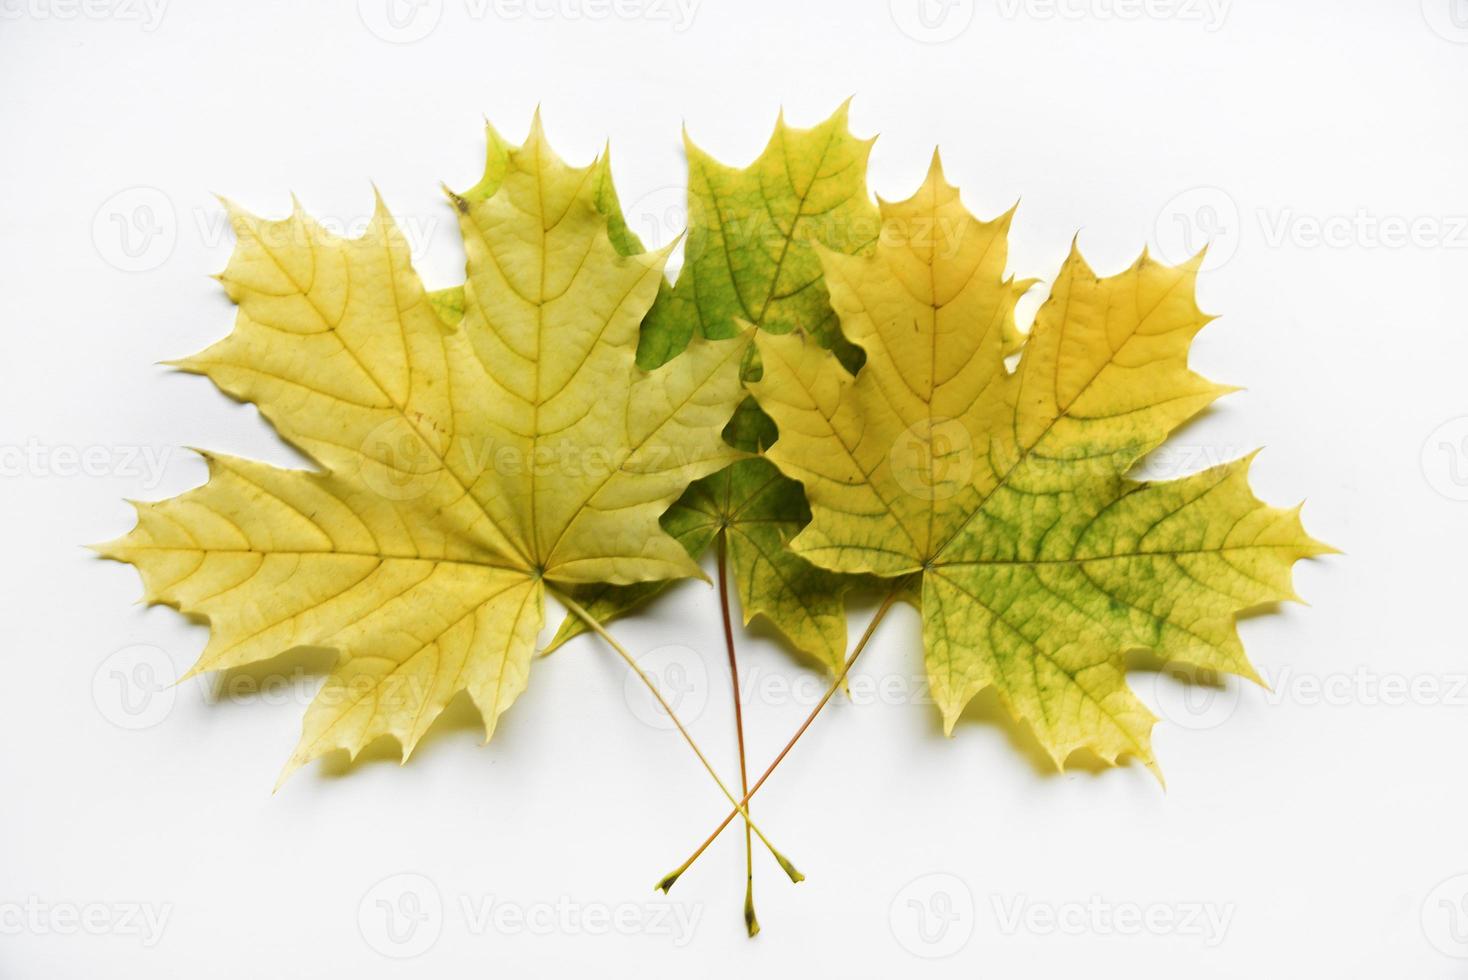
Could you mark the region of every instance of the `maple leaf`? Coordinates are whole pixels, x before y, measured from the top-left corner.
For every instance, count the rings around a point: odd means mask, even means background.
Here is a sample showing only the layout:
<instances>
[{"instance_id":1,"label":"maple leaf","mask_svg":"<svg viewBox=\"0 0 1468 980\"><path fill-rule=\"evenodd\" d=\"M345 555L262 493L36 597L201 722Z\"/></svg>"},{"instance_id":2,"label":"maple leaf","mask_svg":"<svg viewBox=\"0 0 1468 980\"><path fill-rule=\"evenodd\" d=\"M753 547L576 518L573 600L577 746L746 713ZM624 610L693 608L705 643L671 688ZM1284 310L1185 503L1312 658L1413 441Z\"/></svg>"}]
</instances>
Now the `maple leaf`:
<instances>
[{"instance_id":1,"label":"maple leaf","mask_svg":"<svg viewBox=\"0 0 1468 980\"><path fill-rule=\"evenodd\" d=\"M638 360L646 368L670 362L695 338L732 338L750 324L775 334L801 330L833 349L850 368L860 364L861 352L843 339L827 295L816 245L854 254L870 249L881 222L867 192L865 175L872 139L856 139L848 128L848 105L842 105L829 119L810 129L791 128L781 117L766 148L750 166L740 169L719 163L684 136L689 165L689 224L684 263L674 287L655 302L642 326ZM749 458L693 485L665 516L663 526L697 558L723 533L746 625L756 616L765 616L799 650L810 655L832 671L840 668L847 647L843 594L860 581L814 567L786 546L810 517L800 487L763 460ZM597 586L577 594L594 617L604 621L627 612L662 591L666 582L626 587ZM775 439L774 427L752 401L746 401L724 434L729 443L753 454ZM577 617L566 617L549 649L588 629ZM758 377L758 364L750 364L745 377Z\"/></svg>"},{"instance_id":2,"label":"maple leaf","mask_svg":"<svg viewBox=\"0 0 1468 980\"><path fill-rule=\"evenodd\" d=\"M148 600L209 618L210 643L190 673L236 667L308 644L336 649L340 658L305 716L304 733L285 773L335 748L355 754L382 735L398 740L404 760L453 695L466 690L481 713L488 739L498 718L524 689L548 589L702 574L681 545L661 529L658 518L690 483L741 457L718 436L741 396L739 371L748 338L693 343L674 369L641 372L634 364L638 327L660 287L666 252L626 255L625 226L608 215L606 161L578 169L557 159L536 121L523 149L507 145L492 131L485 180L454 198L467 254L466 286L430 297L411 266L407 244L379 199L372 223L361 239L334 238L297 208L284 221L265 221L230 208L238 243L221 280L240 312L232 335L178 366L207 376L229 395L255 404L280 434L319 464L319 471L288 470L207 453L209 482L173 500L139 505L136 529L99 551L140 569Z\"/></svg>"},{"instance_id":3,"label":"maple leaf","mask_svg":"<svg viewBox=\"0 0 1468 980\"><path fill-rule=\"evenodd\" d=\"M1073 246L1012 372L1004 364L1017 300L1031 285L1004 277L1011 211L988 223L972 218L944 178L936 152L929 176L914 198L882 205L882 241L871 255L819 254L845 336L866 352L866 364L853 378L828 351L797 335L756 337L765 373L749 388L780 429L767 457L805 488L814 518L791 545L814 564L837 572L872 574L919 586L927 675L948 732L975 694L992 686L1010 711L1029 725L1059 767L1074 750L1087 747L1109 763L1131 753L1156 771L1149 735L1155 719L1126 685L1124 655L1132 649L1258 680L1239 643L1234 619L1240 610L1295 597L1290 581L1294 561L1331 550L1305 534L1297 512L1264 506L1248 489L1246 458L1178 480L1140 483L1126 473L1181 424L1228 390L1188 370L1190 340L1208 321L1193 299L1200 256L1173 269L1144 256L1120 274L1098 279Z\"/></svg>"}]
</instances>

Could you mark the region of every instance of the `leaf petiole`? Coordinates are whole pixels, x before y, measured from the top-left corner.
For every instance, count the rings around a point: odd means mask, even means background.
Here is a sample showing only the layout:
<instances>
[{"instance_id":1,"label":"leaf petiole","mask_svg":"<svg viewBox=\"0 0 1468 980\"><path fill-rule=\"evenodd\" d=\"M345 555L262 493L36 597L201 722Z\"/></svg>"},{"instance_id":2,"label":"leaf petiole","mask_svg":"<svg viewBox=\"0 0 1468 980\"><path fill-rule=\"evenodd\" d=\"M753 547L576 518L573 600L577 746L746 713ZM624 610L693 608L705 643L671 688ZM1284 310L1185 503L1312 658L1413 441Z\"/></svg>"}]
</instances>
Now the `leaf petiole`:
<instances>
[{"instance_id":1,"label":"leaf petiole","mask_svg":"<svg viewBox=\"0 0 1468 980\"><path fill-rule=\"evenodd\" d=\"M746 804L745 837L746 869L746 890L744 912L748 935L753 938L760 930L753 899L753 876L751 826L748 820L747 807L749 788L742 710L742 698L728 594L726 529L721 527L716 537L716 558L717 582L722 618L722 622L731 678L739 761L741 791L744 795Z\"/></svg>"},{"instance_id":2,"label":"leaf petiole","mask_svg":"<svg viewBox=\"0 0 1468 980\"><path fill-rule=\"evenodd\" d=\"M655 887L666 894L680 877L704 852L733 820L742 813L748 818L747 806L750 800L784 759L838 689L842 686L850 670L863 651L878 626L896 601L907 578L897 582L884 600L838 673L833 679L822 698L759 778L712 833L680 866L661 879Z\"/></svg>"},{"instance_id":3,"label":"leaf petiole","mask_svg":"<svg viewBox=\"0 0 1468 980\"><path fill-rule=\"evenodd\" d=\"M586 609L564 592L551 588L551 594L571 612L580 618L616 651L651 693L728 800L735 808L733 816L742 814L753 832L768 849L794 883L805 879L793 865L769 840L749 815L745 803L737 801L685 727L656 685L631 655Z\"/></svg>"}]
</instances>

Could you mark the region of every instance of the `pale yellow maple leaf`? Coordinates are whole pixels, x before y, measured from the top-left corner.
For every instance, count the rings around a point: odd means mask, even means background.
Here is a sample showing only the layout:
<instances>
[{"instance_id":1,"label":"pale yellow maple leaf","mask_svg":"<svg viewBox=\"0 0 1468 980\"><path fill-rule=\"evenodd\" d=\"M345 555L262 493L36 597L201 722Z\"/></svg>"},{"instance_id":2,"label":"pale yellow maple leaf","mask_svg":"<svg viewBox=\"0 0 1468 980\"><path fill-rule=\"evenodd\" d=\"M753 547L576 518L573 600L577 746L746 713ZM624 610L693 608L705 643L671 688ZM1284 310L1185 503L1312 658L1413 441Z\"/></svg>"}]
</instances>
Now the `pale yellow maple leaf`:
<instances>
[{"instance_id":1,"label":"pale yellow maple leaf","mask_svg":"<svg viewBox=\"0 0 1468 980\"><path fill-rule=\"evenodd\" d=\"M411 265L407 244L381 203L361 239L334 238L298 208L284 221L266 221L230 208L238 244L221 280L240 311L232 335L179 365L258 407L281 435L321 465L312 473L208 454L209 483L174 499L137 505L138 526L100 552L137 566L149 600L207 617L212 628L207 648L190 673L238 667L302 646L330 647L340 658L306 715L303 736L285 772L337 748L353 754L383 735L398 740L404 760L451 698L466 691L483 716L486 738L526 684L547 590L594 583L622 584L701 574L682 546L659 527L659 517L690 483L742 457L719 437L741 396L739 373L748 338L696 342L674 367L643 373L634 364L639 325L659 289L666 252L620 255L597 203L604 167L570 167L552 153L537 122L523 148L510 147L491 132L490 170L475 191L454 197L468 260L461 321L446 326Z\"/></svg>"}]
</instances>

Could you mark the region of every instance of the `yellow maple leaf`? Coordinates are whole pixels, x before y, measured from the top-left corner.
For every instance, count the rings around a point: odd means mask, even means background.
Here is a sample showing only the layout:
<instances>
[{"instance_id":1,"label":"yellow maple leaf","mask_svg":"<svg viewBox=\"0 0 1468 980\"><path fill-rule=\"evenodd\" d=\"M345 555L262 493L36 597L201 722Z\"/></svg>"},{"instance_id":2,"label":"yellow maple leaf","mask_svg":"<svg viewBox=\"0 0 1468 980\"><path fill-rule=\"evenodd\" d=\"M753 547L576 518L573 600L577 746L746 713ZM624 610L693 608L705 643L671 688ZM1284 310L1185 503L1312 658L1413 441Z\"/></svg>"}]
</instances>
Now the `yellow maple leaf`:
<instances>
[{"instance_id":1,"label":"yellow maple leaf","mask_svg":"<svg viewBox=\"0 0 1468 980\"><path fill-rule=\"evenodd\" d=\"M568 166L551 152L537 121L523 149L509 146L491 132L490 165L480 186L454 199L467 252L466 286L451 296L458 322L446 325L410 263L408 247L381 202L361 239L334 238L297 208L285 221L266 221L230 208L239 243L220 280L240 311L232 335L179 365L258 407L279 433L321 465L319 471L288 470L207 453L208 483L172 500L138 505L137 528L99 551L140 569L148 599L209 618L209 646L190 673L236 667L306 645L335 648L339 660L306 715L303 737L285 772L339 747L354 755L380 736L398 740L404 760L453 695L466 690L483 716L486 734L525 687L547 590L593 583L621 584L701 574L682 546L660 528L659 517L690 483L742 457L719 437L742 394L738 375L748 338L695 342L673 368L643 373L634 364L639 325L662 284L666 252L620 255L598 203L606 168Z\"/></svg>"},{"instance_id":2,"label":"yellow maple leaf","mask_svg":"<svg viewBox=\"0 0 1468 980\"><path fill-rule=\"evenodd\" d=\"M1126 686L1124 654L1149 649L1164 659L1255 678L1238 639L1234 616L1243 609L1294 597L1289 574L1295 560L1331 550L1305 535L1297 511L1265 507L1248 489L1245 459L1171 482L1139 482L1126 476L1134 464L1228 388L1210 383L1186 366L1191 339L1209 320L1194 303L1194 281L1201 257L1173 269L1144 256L1117 276L1098 278L1073 247L1012 372L1004 361L1014 344L1014 304L1031 284L1005 278L1009 213L989 223L972 218L944 178L936 154L927 181L911 200L882 204L883 231L875 253L859 257L821 250L827 288L845 334L868 358L854 378L828 352L801 335L757 336L764 377L749 387L781 432L767 456L805 486L814 519L791 543L795 551L822 568L894 578L900 591L919 585L927 675L948 731L975 694L993 686L1004 704L1030 727L1058 766L1076 749L1089 748L1108 763L1130 753L1155 769L1149 735L1155 718Z\"/></svg>"}]
</instances>

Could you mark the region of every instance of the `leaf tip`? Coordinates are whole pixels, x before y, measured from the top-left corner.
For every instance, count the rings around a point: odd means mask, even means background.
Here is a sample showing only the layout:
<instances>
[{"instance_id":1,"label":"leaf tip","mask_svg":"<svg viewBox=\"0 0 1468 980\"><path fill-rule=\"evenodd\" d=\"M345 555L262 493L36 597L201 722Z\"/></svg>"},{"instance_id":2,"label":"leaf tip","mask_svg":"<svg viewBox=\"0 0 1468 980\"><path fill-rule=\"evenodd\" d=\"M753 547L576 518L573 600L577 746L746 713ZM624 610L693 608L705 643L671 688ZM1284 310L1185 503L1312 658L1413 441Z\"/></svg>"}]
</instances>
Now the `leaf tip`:
<instances>
[{"instance_id":1,"label":"leaf tip","mask_svg":"<svg viewBox=\"0 0 1468 980\"><path fill-rule=\"evenodd\" d=\"M205 462L206 466L211 474L212 474L221 461L219 454L214 451L190 445L185 445L181 447L184 451L192 453L196 455Z\"/></svg>"},{"instance_id":2,"label":"leaf tip","mask_svg":"<svg viewBox=\"0 0 1468 980\"><path fill-rule=\"evenodd\" d=\"M527 147L534 145L544 145L548 142L545 134L542 113L542 105L538 102L533 111L526 143Z\"/></svg>"},{"instance_id":3,"label":"leaf tip","mask_svg":"<svg viewBox=\"0 0 1468 980\"><path fill-rule=\"evenodd\" d=\"M1195 274L1199 272L1205 260L1211 242L1204 242L1201 248L1194 255L1189 257L1179 264L1177 268Z\"/></svg>"},{"instance_id":4,"label":"leaf tip","mask_svg":"<svg viewBox=\"0 0 1468 980\"><path fill-rule=\"evenodd\" d=\"M202 658L186 670L175 682L175 686L180 685L188 681L205 673L206 669L203 664Z\"/></svg>"},{"instance_id":5,"label":"leaf tip","mask_svg":"<svg viewBox=\"0 0 1468 980\"><path fill-rule=\"evenodd\" d=\"M935 145L931 156L926 178L927 182L940 185L947 183L942 163L940 146Z\"/></svg>"},{"instance_id":6,"label":"leaf tip","mask_svg":"<svg viewBox=\"0 0 1468 980\"><path fill-rule=\"evenodd\" d=\"M126 559L121 554L127 540L127 536L104 542L92 543L81 545L84 549L90 552L97 558L101 560L117 561L126 563Z\"/></svg>"},{"instance_id":7,"label":"leaf tip","mask_svg":"<svg viewBox=\"0 0 1468 980\"><path fill-rule=\"evenodd\" d=\"M467 216L470 211L470 203L466 197L455 192L446 183L441 183L441 189L449 200L451 204L460 215Z\"/></svg>"},{"instance_id":8,"label":"leaf tip","mask_svg":"<svg viewBox=\"0 0 1468 980\"><path fill-rule=\"evenodd\" d=\"M1228 465L1236 465L1242 469L1246 477L1251 474L1252 468L1254 464L1260 455L1267 447L1261 445L1247 452L1232 464Z\"/></svg>"},{"instance_id":9,"label":"leaf tip","mask_svg":"<svg viewBox=\"0 0 1468 980\"><path fill-rule=\"evenodd\" d=\"M1306 558L1338 556L1346 556L1347 552L1328 543L1307 536L1305 546L1308 550ZM1303 507L1303 503L1297 506L1297 513L1299 507Z\"/></svg>"},{"instance_id":10,"label":"leaf tip","mask_svg":"<svg viewBox=\"0 0 1468 980\"><path fill-rule=\"evenodd\" d=\"M303 762L298 753L293 753L279 774L271 790L272 796L278 794L285 784L301 766Z\"/></svg>"}]
</instances>

